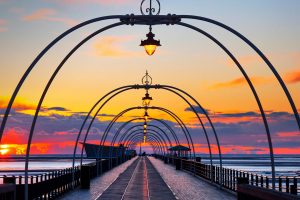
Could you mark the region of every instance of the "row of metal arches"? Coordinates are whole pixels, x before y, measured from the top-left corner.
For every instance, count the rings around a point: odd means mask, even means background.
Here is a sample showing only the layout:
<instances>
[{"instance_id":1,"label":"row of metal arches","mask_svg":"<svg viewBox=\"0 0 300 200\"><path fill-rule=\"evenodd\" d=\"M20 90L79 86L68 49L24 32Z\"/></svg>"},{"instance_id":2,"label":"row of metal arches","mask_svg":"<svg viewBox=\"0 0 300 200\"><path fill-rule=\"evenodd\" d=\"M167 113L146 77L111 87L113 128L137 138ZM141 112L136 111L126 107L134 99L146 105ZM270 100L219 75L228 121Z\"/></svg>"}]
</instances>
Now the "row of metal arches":
<instances>
[{"instance_id":1,"label":"row of metal arches","mask_svg":"<svg viewBox=\"0 0 300 200\"><path fill-rule=\"evenodd\" d=\"M210 141L205 127L201 118L199 114L191 103L185 97L174 90L181 91L193 100L193 104L194 103L201 108L203 112L210 124L214 132L214 136L217 142L218 146L219 154L220 166L222 166L222 161L221 150L217 133L211 120L209 116L206 112L204 108L190 95L186 92L175 87L164 85L157 85L153 86L147 86L152 88L161 89L166 89L166 91L172 92L177 95L186 102L197 117L205 135L206 141L208 146L210 157L210 162L212 166L212 157ZM80 129L75 146L73 154L73 159L75 156L79 140L86 123L90 115L96 106L103 100L110 95L110 97L105 100L103 104L101 104L99 108L95 113L90 122L87 129L86 133L84 137L83 144L85 144L88 135L94 121L101 110L111 99L117 95L130 89L136 89L145 88L145 85L136 85L132 86L126 86L118 88L121 91L114 90L103 96L92 108L86 117ZM187 127L180 118L180 117L173 112L167 109L159 107L148 107L148 109L153 109L162 111L171 116L177 123L180 127L185 136L188 145L193 151L195 157L195 152L192 138ZM114 123L124 114L132 110L139 109L146 109L143 107L132 107L125 110L116 115L112 121L109 124L103 134L100 143L101 146L104 145L107 138L107 136L111 129ZM122 125L115 135L113 139L111 144L114 145L114 141L118 136L121 130L129 123L133 121L139 119L132 119ZM175 135L174 131L170 130L172 134ZM83 154L83 148L81 152L81 158ZM160 122L166 125L166 123L163 123L161 119ZM130 87L126 89L123 87ZM173 90L168 88L175 88ZM178 143L178 138L177 140L175 136L175 141L176 139Z\"/></svg>"},{"instance_id":2,"label":"row of metal arches","mask_svg":"<svg viewBox=\"0 0 300 200\"><path fill-rule=\"evenodd\" d=\"M273 150L269 128L266 116L255 89L250 79L238 61L228 49L219 41L208 33L192 25L180 21L183 19L191 19L198 20L210 23L220 27L232 33L251 47L262 59L267 65L275 76L286 95L290 104L299 128L300 128L300 118L297 109L291 96L284 82L272 64L266 57L254 44L241 34L235 30L220 22L211 19L198 16L186 15L172 15L167 15L146 16L142 15L118 15L95 18L84 22L68 30L59 36L48 45L36 58L28 68L19 82L10 100L3 118L0 129L0 138L1 140L9 114L16 97L23 84L32 70L42 57L57 43L72 32L85 26L93 23L105 20L118 19L121 21L102 28L88 36L72 49L68 55L62 61L53 74L44 90L37 107L34 119L31 127L26 154L29 156L30 152L30 147L34 131L37 118L44 99L50 86L58 73L64 64L78 48L90 39L104 31L108 30L108 29L123 25L160 25L165 24L178 25L186 27L196 31L206 36L214 42L227 53L241 71L251 89L257 103L262 116L265 127L267 133L272 165L272 181L275 176ZM26 159L25 169L27 176L28 166L28 160ZM275 187L275 181L272 186Z\"/></svg>"}]
</instances>

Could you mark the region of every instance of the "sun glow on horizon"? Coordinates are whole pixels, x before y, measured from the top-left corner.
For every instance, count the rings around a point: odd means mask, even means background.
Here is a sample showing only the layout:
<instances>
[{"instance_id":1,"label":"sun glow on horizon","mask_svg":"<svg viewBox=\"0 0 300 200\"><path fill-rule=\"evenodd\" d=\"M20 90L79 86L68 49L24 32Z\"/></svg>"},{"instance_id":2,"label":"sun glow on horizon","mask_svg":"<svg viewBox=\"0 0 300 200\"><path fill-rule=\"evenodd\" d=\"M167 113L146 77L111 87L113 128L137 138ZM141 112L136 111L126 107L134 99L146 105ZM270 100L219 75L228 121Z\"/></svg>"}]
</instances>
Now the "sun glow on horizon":
<instances>
[{"instance_id":1,"label":"sun glow on horizon","mask_svg":"<svg viewBox=\"0 0 300 200\"><path fill-rule=\"evenodd\" d=\"M9 145L7 144L2 144L4 145L0 145L0 154L1 156L6 155L8 154L9 150Z\"/></svg>"}]
</instances>

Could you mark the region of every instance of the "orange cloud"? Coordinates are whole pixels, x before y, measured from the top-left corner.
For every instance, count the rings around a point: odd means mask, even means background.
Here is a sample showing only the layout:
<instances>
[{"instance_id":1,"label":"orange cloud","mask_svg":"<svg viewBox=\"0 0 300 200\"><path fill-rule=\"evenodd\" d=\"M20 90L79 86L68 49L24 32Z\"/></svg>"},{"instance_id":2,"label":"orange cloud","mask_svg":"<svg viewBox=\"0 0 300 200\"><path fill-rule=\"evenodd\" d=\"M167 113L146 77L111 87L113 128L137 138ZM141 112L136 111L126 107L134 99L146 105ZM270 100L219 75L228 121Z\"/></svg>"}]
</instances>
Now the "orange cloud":
<instances>
[{"instance_id":1,"label":"orange cloud","mask_svg":"<svg viewBox=\"0 0 300 200\"><path fill-rule=\"evenodd\" d=\"M16 99L13 105L13 109L17 111L32 110L36 108L37 107L33 105L26 102L25 100L21 99ZM0 109L5 109L7 107L8 103L8 101L9 99L4 97L0 99Z\"/></svg>"},{"instance_id":2,"label":"orange cloud","mask_svg":"<svg viewBox=\"0 0 300 200\"><path fill-rule=\"evenodd\" d=\"M245 85L248 83L244 77L240 77L226 82L221 82L213 85L209 88L214 89L227 88L240 86ZM270 78L260 77L252 77L250 78L253 84L263 84L271 82L271 80Z\"/></svg>"},{"instance_id":3,"label":"orange cloud","mask_svg":"<svg viewBox=\"0 0 300 200\"><path fill-rule=\"evenodd\" d=\"M295 83L300 82L300 71L292 71L294 72L290 72L286 74L284 78L287 83Z\"/></svg>"},{"instance_id":4,"label":"orange cloud","mask_svg":"<svg viewBox=\"0 0 300 200\"><path fill-rule=\"evenodd\" d=\"M53 22L59 22L65 24L69 26L72 26L77 24L77 21L71 19L65 18L54 17L54 16L56 13L56 11L52 9L44 8L45 9L40 9L28 15L23 17L22 19L26 21L34 21L43 20Z\"/></svg>"},{"instance_id":5,"label":"orange cloud","mask_svg":"<svg viewBox=\"0 0 300 200\"><path fill-rule=\"evenodd\" d=\"M93 53L99 56L114 57L130 57L139 55L139 53L131 51L125 49L120 45L125 45L123 44L130 41L134 38L131 36L107 36L103 37L94 44L94 50L96 51Z\"/></svg>"}]
</instances>

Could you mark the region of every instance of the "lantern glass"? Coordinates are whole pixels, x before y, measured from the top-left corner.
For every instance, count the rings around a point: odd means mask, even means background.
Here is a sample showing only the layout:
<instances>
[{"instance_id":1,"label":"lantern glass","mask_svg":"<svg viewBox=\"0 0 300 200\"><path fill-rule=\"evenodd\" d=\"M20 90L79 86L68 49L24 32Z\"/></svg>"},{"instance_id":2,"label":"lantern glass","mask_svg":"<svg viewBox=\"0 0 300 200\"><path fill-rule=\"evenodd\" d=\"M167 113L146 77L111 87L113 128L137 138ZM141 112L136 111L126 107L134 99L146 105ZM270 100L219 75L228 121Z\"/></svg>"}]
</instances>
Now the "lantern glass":
<instances>
[{"instance_id":1,"label":"lantern glass","mask_svg":"<svg viewBox=\"0 0 300 200\"><path fill-rule=\"evenodd\" d=\"M149 56L153 55L155 53L156 49L157 46L155 45L145 45L144 47L146 52Z\"/></svg>"}]
</instances>

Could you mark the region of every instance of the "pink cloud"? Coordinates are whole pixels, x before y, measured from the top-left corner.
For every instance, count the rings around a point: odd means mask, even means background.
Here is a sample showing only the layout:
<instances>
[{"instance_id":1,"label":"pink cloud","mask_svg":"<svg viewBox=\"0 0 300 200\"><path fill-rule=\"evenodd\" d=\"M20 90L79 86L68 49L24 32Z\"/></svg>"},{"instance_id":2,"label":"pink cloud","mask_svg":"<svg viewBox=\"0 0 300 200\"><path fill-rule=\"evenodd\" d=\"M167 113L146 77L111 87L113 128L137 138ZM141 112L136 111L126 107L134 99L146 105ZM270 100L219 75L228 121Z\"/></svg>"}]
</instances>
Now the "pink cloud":
<instances>
[{"instance_id":1,"label":"pink cloud","mask_svg":"<svg viewBox=\"0 0 300 200\"><path fill-rule=\"evenodd\" d=\"M56 11L52 9L50 9L44 8L46 9L41 9L37 10L29 15L23 17L23 20L27 21L44 20L48 18L48 17L53 15L56 14Z\"/></svg>"},{"instance_id":2,"label":"pink cloud","mask_svg":"<svg viewBox=\"0 0 300 200\"><path fill-rule=\"evenodd\" d=\"M65 24L69 26L72 26L77 24L77 21L67 18L63 18L55 17L56 13L57 14L55 10L51 9L43 8L45 9L40 9L30 14L23 17L22 19L26 21L37 21L41 20L53 22L59 22Z\"/></svg>"},{"instance_id":3,"label":"pink cloud","mask_svg":"<svg viewBox=\"0 0 300 200\"><path fill-rule=\"evenodd\" d=\"M293 131L291 132L280 132L276 134L278 137L283 138L287 138L294 137L292 138L296 137L300 137L300 131Z\"/></svg>"},{"instance_id":4,"label":"pink cloud","mask_svg":"<svg viewBox=\"0 0 300 200\"><path fill-rule=\"evenodd\" d=\"M132 40L134 38L131 36L106 36L104 37L103 37L94 44L94 54L98 56L113 57L120 57L137 56L140 54L139 53L128 50L127 49L122 47L123 44Z\"/></svg>"},{"instance_id":5,"label":"pink cloud","mask_svg":"<svg viewBox=\"0 0 300 200\"><path fill-rule=\"evenodd\" d=\"M0 32L4 32L8 30L6 26L5 26L7 23L7 21L3 19L0 19Z\"/></svg>"},{"instance_id":6,"label":"pink cloud","mask_svg":"<svg viewBox=\"0 0 300 200\"><path fill-rule=\"evenodd\" d=\"M55 0L55 2L62 4L70 5L75 4L100 4L107 5L116 4L114 5L122 4L126 4L130 3L137 2L136 0Z\"/></svg>"}]
</instances>

